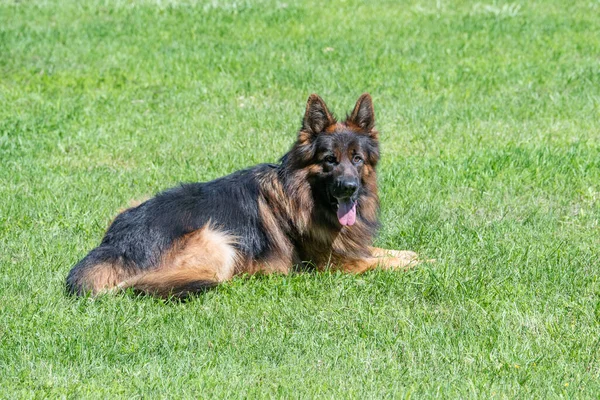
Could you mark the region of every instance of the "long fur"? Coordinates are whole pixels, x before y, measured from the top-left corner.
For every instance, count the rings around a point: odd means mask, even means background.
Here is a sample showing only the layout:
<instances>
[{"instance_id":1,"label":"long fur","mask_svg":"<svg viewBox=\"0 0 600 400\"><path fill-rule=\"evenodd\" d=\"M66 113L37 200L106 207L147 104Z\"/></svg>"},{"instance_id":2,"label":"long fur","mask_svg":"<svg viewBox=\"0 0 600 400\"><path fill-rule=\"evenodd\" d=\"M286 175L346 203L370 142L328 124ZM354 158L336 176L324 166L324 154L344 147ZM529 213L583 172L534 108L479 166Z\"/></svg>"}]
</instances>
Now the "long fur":
<instances>
[{"instance_id":1,"label":"long fur","mask_svg":"<svg viewBox=\"0 0 600 400\"><path fill-rule=\"evenodd\" d=\"M400 254L372 248L372 241L379 225L376 168L379 158L378 132L374 128L374 114L371 97L364 93L358 100L351 114L342 122L337 121L319 96L311 94L296 142L277 164L261 164L206 183L185 184L168 190L118 215L107 231L100 245L94 249L71 270L66 281L68 292L81 295L88 292L96 294L117 288L130 288L161 297L181 297L210 288L241 273L289 273L295 265L304 265L321 270L329 267L349 272L360 272L380 266L388 268L404 268L414 264L416 255L410 251ZM356 222L351 226L344 226L336 214L340 201L338 193L348 180L355 180L359 186L349 199L356 205Z\"/></svg>"}]
</instances>

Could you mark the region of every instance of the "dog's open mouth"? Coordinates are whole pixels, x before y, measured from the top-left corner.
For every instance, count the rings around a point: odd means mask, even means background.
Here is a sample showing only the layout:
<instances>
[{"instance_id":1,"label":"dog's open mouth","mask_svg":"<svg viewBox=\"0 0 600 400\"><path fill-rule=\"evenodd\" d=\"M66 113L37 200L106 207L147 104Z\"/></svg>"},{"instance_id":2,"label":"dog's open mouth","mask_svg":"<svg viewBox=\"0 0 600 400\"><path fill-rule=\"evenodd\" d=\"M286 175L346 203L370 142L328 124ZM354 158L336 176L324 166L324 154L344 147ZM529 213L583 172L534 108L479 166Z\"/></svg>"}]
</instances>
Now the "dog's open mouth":
<instances>
[{"instance_id":1,"label":"dog's open mouth","mask_svg":"<svg viewBox=\"0 0 600 400\"><path fill-rule=\"evenodd\" d=\"M356 201L351 198L344 199L337 199L337 216L339 221L342 226L349 226L353 225L356 221Z\"/></svg>"}]
</instances>

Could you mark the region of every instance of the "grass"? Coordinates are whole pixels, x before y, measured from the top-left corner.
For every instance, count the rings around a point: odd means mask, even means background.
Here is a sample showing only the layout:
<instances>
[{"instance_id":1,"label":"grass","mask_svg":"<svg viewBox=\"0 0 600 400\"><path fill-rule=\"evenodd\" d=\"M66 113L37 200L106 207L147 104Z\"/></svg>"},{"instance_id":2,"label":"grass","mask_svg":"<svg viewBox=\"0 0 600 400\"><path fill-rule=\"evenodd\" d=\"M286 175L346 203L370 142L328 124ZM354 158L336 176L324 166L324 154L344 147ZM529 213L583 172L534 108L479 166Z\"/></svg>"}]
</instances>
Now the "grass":
<instances>
[{"instance_id":1,"label":"grass","mask_svg":"<svg viewBox=\"0 0 600 400\"><path fill-rule=\"evenodd\" d=\"M393 398L597 398L600 394L600 296L598 255L600 247L600 3L596 1L355 1L318 2L157 0L23 1L0 1L0 396L8 398L188 397ZM63 280L71 266L96 244L119 208L183 181L209 180L254 163L275 161L292 144L308 94L317 92L342 116L364 90L374 96L384 156L379 168L383 226L377 245L412 250L437 261L405 274L378 271L358 276L335 274L303 274L239 279L184 304L130 296L74 299L64 295Z\"/></svg>"}]
</instances>

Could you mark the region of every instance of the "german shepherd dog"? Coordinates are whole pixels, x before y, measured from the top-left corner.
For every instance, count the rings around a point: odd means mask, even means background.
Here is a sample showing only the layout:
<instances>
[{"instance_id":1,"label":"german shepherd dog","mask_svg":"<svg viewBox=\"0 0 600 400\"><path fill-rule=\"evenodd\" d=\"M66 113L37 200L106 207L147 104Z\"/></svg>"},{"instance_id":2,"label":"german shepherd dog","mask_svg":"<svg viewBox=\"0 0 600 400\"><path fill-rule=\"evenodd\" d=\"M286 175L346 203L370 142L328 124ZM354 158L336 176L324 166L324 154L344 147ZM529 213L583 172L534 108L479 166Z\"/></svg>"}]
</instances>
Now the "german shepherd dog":
<instances>
[{"instance_id":1,"label":"german shepherd dog","mask_svg":"<svg viewBox=\"0 0 600 400\"><path fill-rule=\"evenodd\" d=\"M93 295L116 289L132 288L137 291L161 297L185 297L192 293L203 291L240 274L269 273L288 273L296 267L320 270L330 269L353 273L359 273L378 267L384 268L407 269L417 263L417 255L410 251L385 250L371 246L379 224L376 168L380 155L372 100L370 94L362 94L351 113L343 122L337 122L319 96L314 94L309 97L301 128L290 151L281 158L278 164L261 164L206 183L182 184L118 215L108 229L100 245L94 249L71 270L66 280L67 292L79 295L89 293Z\"/></svg>"}]
</instances>

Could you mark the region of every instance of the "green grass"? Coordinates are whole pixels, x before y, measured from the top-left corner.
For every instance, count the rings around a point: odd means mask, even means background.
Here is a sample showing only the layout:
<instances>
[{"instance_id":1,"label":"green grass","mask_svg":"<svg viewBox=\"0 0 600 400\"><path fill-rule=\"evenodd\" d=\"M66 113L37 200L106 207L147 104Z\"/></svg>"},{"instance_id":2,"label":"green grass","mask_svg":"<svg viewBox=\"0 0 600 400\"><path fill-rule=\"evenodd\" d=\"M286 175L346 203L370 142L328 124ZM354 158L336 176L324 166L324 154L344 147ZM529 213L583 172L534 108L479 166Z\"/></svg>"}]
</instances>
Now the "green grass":
<instances>
[{"instance_id":1,"label":"green grass","mask_svg":"<svg viewBox=\"0 0 600 400\"><path fill-rule=\"evenodd\" d=\"M596 398L600 396L600 63L600 1L570 1L337 1L333 2L122 0L0 1L0 394L1 398L162 397L421 398ZM376 244L385 247L414 250L437 261L405 274L379 271L362 275L310 274L239 279L186 303L165 303L151 298L123 296L81 299L66 298L62 284L70 267L96 245L119 208L183 181L209 180L257 162L274 162L293 142L308 94L318 92L341 117L364 90L373 94L382 142L380 177L383 227Z\"/></svg>"}]
</instances>

